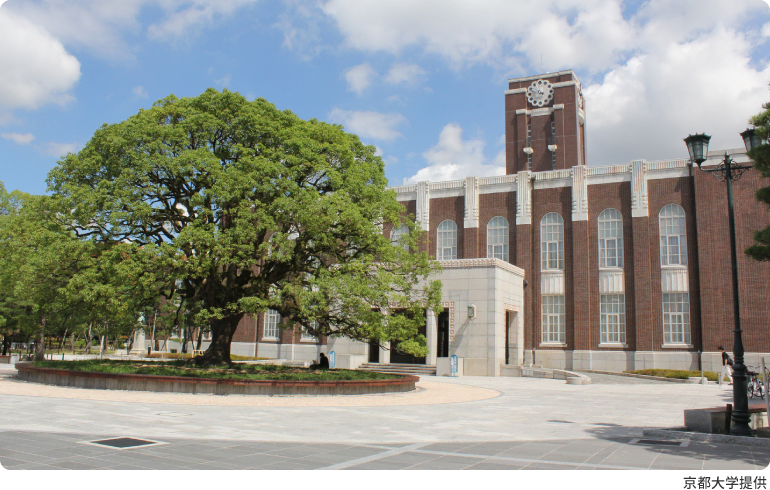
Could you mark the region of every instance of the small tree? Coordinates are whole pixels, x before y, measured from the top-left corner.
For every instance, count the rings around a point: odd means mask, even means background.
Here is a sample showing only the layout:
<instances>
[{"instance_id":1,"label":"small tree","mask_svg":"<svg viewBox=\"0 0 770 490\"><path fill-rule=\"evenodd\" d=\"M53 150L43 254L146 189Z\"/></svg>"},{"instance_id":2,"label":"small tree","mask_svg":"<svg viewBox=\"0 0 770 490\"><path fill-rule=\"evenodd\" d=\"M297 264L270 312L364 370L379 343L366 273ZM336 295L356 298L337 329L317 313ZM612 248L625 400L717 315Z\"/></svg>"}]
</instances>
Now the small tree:
<instances>
[{"instance_id":1,"label":"small tree","mask_svg":"<svg viewBox=\"0 0 770 490\"><path fill-rule=\"evenodd\" d=\"M197 325L209 325L213 337L209 349L196 362L204 364L229 363L232 337L242 316L272 309L316 335L341 335L360 340L389 340L401 349L419 355L425 355L424 339L417 336L424 308L440 309L440 284L426 280L432 267L427 255L393 246L381 231L385 222L401 222L402 207L387 189L383 163L374 150L337 126L313 120L304 121L288 111L280 111L262 98L251 102L236 93L210 89L198 97L181 99L171 96L119 124L103 125L80 153L67 155L49 175L49 188L78 224L72 228L79 235L107 243L131 242L147 261L133 260L137 277L164 271L163 295L171 301L177 296L195 307ZM393 301L414 313L388 320L380 313ZM407 219L413 251L419 234L413 222Z\"/></svg>"},{"instance_id":2,"label":"small tree","mask_svg":"<svg viewBox=\"0 0 770 490\"><path fill-rule=\"evenodd\" d=\"M756 231L754 235L755 244L746 249L745 253L756 260L761 261L770 261L770 224L763 229ZM764 144L756 148L753 148L748 154L754 162L754 168L758 170L763 177L770 178L770 144ZM767 141L770 136L770 102L763 105L764 111L751 118L750 122L754 125L757 132L761 137L763 141ZM757 200L770 206L770 185L757 190L755 195Z\"/></svg>"}]
</instances>

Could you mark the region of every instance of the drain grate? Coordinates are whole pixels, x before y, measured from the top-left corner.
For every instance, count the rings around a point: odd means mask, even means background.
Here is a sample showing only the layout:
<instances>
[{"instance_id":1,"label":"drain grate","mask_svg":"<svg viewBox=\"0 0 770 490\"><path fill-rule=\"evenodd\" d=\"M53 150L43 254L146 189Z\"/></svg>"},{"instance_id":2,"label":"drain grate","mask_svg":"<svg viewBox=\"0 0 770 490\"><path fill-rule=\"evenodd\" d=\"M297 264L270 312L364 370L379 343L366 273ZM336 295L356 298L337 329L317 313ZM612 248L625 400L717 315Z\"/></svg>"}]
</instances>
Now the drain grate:
<instances>
[{"instance_id":1,"label":"drain grate","mask_svg":"<svg viewBox=\"0 0 770 490\"><path fill-rule=\"evenodd\" d=\"M645 445L660 446L665 446L686 447L689 445L689 441L662 440L644 439L634 439L629 442L629 444Z\"/></svg>"},{"instance_id":2,"label":"drain grate","mask_svg":"<svg viewBox=\"0 0 770 490\"><path fill-rule=\"evenodd\" d=\"M143 447L160 444L159 442L147 440L123 437L121 438L117 438L93 441L89 441L86 443L96 445L105 446L117 449L126 449L138 447Z\"/></svg>"}]
</instances>

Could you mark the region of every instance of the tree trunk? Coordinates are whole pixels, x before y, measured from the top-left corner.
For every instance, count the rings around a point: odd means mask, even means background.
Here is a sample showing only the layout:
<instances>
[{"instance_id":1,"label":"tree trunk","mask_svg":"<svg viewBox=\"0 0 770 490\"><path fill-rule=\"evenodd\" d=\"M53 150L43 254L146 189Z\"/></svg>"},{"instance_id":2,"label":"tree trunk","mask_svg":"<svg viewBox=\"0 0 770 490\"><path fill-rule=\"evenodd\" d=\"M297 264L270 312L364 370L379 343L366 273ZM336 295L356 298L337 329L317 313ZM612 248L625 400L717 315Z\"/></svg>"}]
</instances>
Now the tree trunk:
<instances>
[{"instance_id":1,"label":"tree trunk","mask_svg":"<svg viewBox=\"0 0 770 490\"><path fill-rule=\"evenodd\" d=\"M34 361L40 361L45 360L45 319L43 319L39 328L37 338L35 344L35 348Z\"/></svg>"},{"instance_id":2,"label":"tree trunk","mask_svg":"<svg viewBox=\"0 0 770 490\"><path fill-rule=\"evenodd\" d=\"M71 334L70 341L70 349L73 353L74 355L74 345L77 339L76 335L74 332Z\"/></svg>"},{"instance_id":3,"label":"tree trunk","mask_svg":"<svg viewBox=\"0 0 770 490\"><path fill-rule=\"evenodd\" d=\"M211 343L204 354L193 359L194 364L198 366L210 366L226 364L232 364L230 357L230 349L233 336L241 319L242 319L245 313L239 313L216 320L211 320L211 332L212 338Z\"/></svg>"},{"instance_id":4,"label":"tree trunk","mask_svg":"<svg viewBox=\"0 0 770 490\"><path fill-rule=\"evenodd\" d=\"M11 343L9 335L5 335L3 336L2 347L2 354L3 356L8 354L8 352Z\"/></svg>"},{"instance_id":5,"label":"tree trunk","mask_svg":"<svg viewBox=\"0 0 770 490\"><path fill-rule=\"evenodd\" d=\"M199 326L198 331L197 344L195 348L195 350L201 350L202 341L203 337L203 328Z\"/></svg>"},{"instance_id":6,"label":"tree trunk","mask_svg":"<svg viewBox=\"0 0 770 490\"><path fill-rule=\"evenodd\" d=\"M87 332L85 340L85 349L84 354L90 354L91 350L92 336L92 326L93 325L89 324L88 332Z\"/></svg>"},{"instance_id":7,"label":"tree trunk","mask_svg":"<svg viewBox=\"0 0 770 490\"><path fill-rule=\"evenodd\" d=\"M63 351L64 347L64 344L66 340L67 332L69 330L65 329L65 333L63 335L61 339L61 342L59 346L59 350L62 351Z\"/></svg>"}]
</instances>

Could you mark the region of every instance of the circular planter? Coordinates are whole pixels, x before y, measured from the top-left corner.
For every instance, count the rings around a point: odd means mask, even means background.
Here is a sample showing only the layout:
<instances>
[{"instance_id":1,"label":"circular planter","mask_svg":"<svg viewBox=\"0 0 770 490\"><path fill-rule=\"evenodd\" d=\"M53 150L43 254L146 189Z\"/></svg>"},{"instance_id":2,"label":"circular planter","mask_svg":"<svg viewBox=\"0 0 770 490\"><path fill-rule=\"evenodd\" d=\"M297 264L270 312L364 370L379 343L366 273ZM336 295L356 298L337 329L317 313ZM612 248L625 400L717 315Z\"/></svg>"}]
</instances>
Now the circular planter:
<instances>
[{"instance_id":1,"label":"circular planter","mask_svg":"<svg viewBox=\"0 0 770 490\"><path fill-rule=\"evenodd\" d=\"M95 389L182 393L195 394L236 395L351 395L381 393L408 392L415 390L415 384L420 378L416 376L404 376L394 379L372 380L304 381L280 380L244 380L197 378L188 377L108 373L37 367L29 363L18 363L16 367L20 379L27 381L51 385Z\"/></svg>"}]
</instances>

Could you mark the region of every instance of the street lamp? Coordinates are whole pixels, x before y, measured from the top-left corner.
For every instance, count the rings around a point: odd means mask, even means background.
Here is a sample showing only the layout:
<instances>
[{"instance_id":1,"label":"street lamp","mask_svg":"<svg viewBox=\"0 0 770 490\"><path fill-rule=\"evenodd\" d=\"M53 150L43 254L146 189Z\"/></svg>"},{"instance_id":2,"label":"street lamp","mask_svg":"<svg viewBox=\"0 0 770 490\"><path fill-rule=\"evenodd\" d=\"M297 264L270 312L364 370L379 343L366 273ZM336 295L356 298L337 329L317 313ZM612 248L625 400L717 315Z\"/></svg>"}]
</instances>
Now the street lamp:
<instances>
[{"instance_id":1,"label":"street lamp","mask_svg":"<svg viewBox=\"0 0 770 490\"><path fill-rule=\"evenodd\" d=\"M725 151L724 160L716 167L707 169L700 166L708 157L708 144L711 137L704 134L689 135L685 140L691 160L703 171L713 173L718 180L727 182L729 227L731 251L733 298L734 321L735 325L734 334L733 399L733 410L732 414L733 424L731 433L735 435L752 437L756 435L749 425L747 368L744 362L744 348L742 342L742 333L740 319L736 239L732 182L737 181L750 166L736 164ZM748 129L741 133L747 150L751 149L762 144L761 138L756 134L754 129Z\"/></svg>"}]
</instances>

